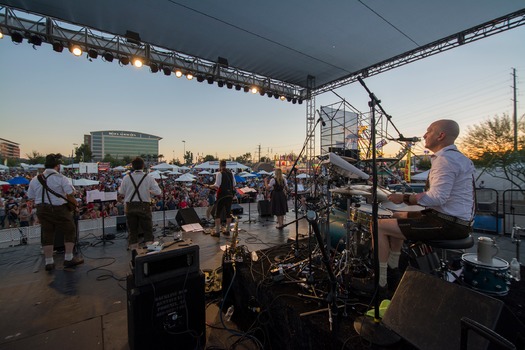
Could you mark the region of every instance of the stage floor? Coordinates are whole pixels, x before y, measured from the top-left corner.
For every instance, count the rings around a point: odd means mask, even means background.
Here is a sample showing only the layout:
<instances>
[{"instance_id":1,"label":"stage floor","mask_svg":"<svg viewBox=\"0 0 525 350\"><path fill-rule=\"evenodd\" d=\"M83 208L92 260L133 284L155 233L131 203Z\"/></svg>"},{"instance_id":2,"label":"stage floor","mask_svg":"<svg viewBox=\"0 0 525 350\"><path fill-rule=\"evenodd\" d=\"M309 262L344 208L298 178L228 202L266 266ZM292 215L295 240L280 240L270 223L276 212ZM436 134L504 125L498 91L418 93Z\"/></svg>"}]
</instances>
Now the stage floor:
<instances>
[{"instance_id":1,"label":"stage floor","mask_svg":"<svg viewBox=\"0 0 525 350\"><path fill-rule=\"evenodd\" d=\"M130 272L131 252L126 250L126 233L106 228L106 233L115 233L115 239L104 243L98 240L102 232L96 232L81 238L79 246L86 263L73 269L62 269L63 255L55 255L56 269L50 273L44 271L44 264L40 244L33 243L0 249L0 277L3 282L0 287L0 349L53 349L74 348L78 350L109 349L129 349L127 335L127 314L126 277ZM245 213L239 217L239 245L244 245L252 252L286 244L294 241L296 237L303 238L308 237L308 222L303 219L289 225L283 230L277 230L274 217L258 217L256 205L251 205L251 219L256 222L248 222L248 204L242 204ZM221 267L223 252L220 247L231 242L227 237L216 238L202 232L183 233L183 239L188 240L199 246L200 268L205 271L211 271ZM217 300L222 293L209 293L206 302L207 348L228 348L238 337L225 330L218 316ZM499 257L509 261L516 256L516 246L509 237L497 236L500 249ZM161 228L157 228L156 238L169 242L173 240L173 233L162 236ZM255 349L256 345L247 341L236 349ZM295 219L295 213L290 211L285 220L289 223ZM512 310L522 316L524 309ZM524 257L525 249L520 246L520 255ZM361 338L354 341L362 344ZM524 281L519 284L521 290ZM476 251L471 247L470 252Z\"/></svg>"}]
</instances>

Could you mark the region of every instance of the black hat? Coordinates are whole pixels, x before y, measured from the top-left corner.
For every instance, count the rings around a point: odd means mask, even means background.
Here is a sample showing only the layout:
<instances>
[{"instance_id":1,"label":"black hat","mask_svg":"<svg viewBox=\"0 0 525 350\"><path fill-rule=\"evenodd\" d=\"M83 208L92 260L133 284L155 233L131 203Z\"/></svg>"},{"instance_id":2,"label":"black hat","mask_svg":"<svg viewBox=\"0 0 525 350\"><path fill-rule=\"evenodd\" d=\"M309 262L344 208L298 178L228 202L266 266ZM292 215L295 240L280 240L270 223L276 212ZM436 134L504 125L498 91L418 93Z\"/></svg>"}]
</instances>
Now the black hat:
<instances>
[{"instance_id":1,"label":"black hat","mask_svg":"<svg viewBox=\"0 0 525 350\"><path fill-rule=\"evenodd\" d=\"M62 155L59 153L55 154L48 154L46 157L45 163L44 165L46 169L51 169L63 163L62 160Z\"/></svg>"}]
</instances>

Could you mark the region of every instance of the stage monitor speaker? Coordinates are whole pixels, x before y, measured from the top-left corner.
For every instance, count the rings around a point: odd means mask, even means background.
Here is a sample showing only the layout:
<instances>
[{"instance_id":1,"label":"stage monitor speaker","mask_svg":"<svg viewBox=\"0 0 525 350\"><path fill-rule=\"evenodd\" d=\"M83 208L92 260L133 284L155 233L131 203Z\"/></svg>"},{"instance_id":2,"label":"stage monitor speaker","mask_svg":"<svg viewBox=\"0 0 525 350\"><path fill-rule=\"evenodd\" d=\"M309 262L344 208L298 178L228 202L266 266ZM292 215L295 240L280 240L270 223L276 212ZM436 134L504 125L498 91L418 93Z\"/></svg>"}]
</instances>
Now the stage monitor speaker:
<instances>
[{"instance_id":1,"label":"stage monitor speaker","mask_svg":"<svg viewBox=\"0 0 525 350\"><path fill-rule=\"evenodd\" d=\"M117 231L126 231L127 227L127 221L126 216L117 216L116 219L116 223Z\"/></svg>"},{"instance_id":2,"label":"stage monitor speaker","mask_svg":"<svg viewBox=\"0 0 525 350\"><path fill-rule=\"evenodd\" d=\"M232 214L235 215L242 215L243 213L243 207L241 205L234 203L236 204L232 204L231 211Z\"/></svg>"},{"instance_id":3,"label":"stage monitor speaker","mask_svg":"<svg viewBox=\"0 0 525 350\"><path fill-rule=\"evenodd\" d=\"M258 201L258 212L259 216L265 217L266 216L272 216L271 211L270 201L268 200L260 200L262 201Z\"/></svg>"},{"instance_id":4,"label":"stage monitor speaker","mask_svg":"<svg viewBox=\"0 0 525 350\"><path fill-rule=\"evenodd\" d=\"M127 276L127 307L128 329L128 342L131 350L142 350L157 349L161 350L174 349L204 349L206 340L205 321L205 280L202 271L193 273L139 287L135 286L133 274Z\"/></svg>"},{"instance_id":5,"label":"stage monitor speaker","mask_svg":"<svg viewBox=\"0 0 525 350\"><path fill-rule=\"evenodd\" d=\"M460 349L461 331L461 317L467 317L489 328L513 343L517 342L518 334L523 332L523 326L515 316L505 306L502 301L453 283L445 281L413 269L409 267L403 276L401 281L382 320L384 325L418 348L427 350ZM468 349L474 350L491 349L489 341L474 332L470 332L468 338Z\"/></svg>"},{"instance_id":6,"label":"stage monitor speaker","mask_svg":"<svg viewBox=\"0 0 525 350\"><path fill-rule=\"evenodd\" d=\"M188 224L201 223L201 221L194 208L186 208L182 209L179 209L176 216L176 220L179 226L185 225Z\"/></svg>"}]
</instances>

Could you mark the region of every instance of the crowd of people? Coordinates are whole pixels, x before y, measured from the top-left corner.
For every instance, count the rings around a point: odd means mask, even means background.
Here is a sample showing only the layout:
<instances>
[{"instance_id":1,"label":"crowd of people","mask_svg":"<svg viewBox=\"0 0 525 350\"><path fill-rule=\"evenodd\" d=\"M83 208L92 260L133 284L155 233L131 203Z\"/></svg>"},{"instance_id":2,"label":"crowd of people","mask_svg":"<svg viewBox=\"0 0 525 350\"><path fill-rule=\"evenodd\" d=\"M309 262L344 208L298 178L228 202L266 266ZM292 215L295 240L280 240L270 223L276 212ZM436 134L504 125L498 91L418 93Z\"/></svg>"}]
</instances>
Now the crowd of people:
<instances>
[{"instance_id":1,"label":"crowd of people","mask_svg":"<svg viewBox=\"0 0 525 350\"><path fill-rule=\"evenodd\" d=\"M179 182L174 175L166 175L157 181L162 190L162 195L151 198L151 211L174 210L195 207L211 207L215 200L215 191L207 186L215 184L216 174L198 175L199 170L189 171L195 173L196 180L191 182ZM87 192L95 190L107 192L117 192L126 172L109 170L98 174L80 174L65 168L62 174L72 179L84 178L99 181L99 185L85 186L75 186L75 193L79 206L77 215L80 220L124 215L124 196L118 196L116 201L103 202L87 202ZM28 185L0 185L0 229L13 227L28 226L39 224L33 201L28 200L27 193ZM267 176L245 177L243 182L237 182L233 199L234 203L266 199L271 200L271 188L266 188L264 180ZM0 173L0 181L6 181L15 177L21 176L31 180L39 171L26 171L12 167L10 170ZM248 195L239 190L245 187L249 187L257 190ZM289 180L288 187L293 189L293 183Z\"/></svg>"}]
</instances>

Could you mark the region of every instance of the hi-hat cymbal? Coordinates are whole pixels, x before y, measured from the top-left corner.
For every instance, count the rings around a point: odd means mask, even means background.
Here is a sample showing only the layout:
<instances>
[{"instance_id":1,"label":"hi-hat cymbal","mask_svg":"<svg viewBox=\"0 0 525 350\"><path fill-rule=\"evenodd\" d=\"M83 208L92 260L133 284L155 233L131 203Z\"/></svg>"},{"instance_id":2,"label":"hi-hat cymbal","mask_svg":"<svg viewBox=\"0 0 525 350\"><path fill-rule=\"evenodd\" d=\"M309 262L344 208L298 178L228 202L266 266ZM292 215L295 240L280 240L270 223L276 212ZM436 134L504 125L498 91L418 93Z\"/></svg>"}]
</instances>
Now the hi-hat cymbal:
<instances>
[{"instance_id":1,"label":"hi-hat cymbal","mask_svg":"<svg viewBox=\"0 0 525 350\"><path fill-rule=\"evenodd\" d=\"M400 159L396 158L391 158L377 157L375 161L378 162L390 162L397 161ZM371 159L366 159L362 160L359 161L363 162L373 162L373 160Z\"/></svg>"}]
</instances>

